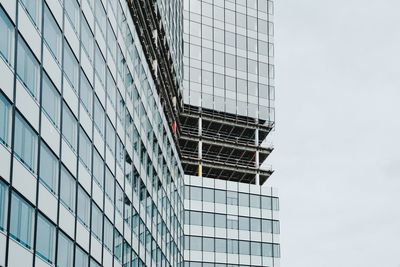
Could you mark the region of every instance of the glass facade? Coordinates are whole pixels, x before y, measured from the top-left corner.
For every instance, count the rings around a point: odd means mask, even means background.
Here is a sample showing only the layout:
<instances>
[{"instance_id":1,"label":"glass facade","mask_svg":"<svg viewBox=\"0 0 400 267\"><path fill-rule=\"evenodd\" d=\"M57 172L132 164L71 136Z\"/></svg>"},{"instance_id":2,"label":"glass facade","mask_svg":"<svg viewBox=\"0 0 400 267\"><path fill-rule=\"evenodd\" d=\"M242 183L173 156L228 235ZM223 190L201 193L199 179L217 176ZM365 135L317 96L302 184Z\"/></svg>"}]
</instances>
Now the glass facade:
<instances>
[{"instance_id":1,"label":"glass facade","mask_svg":"<svg viewBox=\"0 0 400 267\"><path fill-rule=\"evenodd\" d=\"M165 117L146 58L125 0L6 0L0 2L0 30L2 37L0 46L0 266L161 266L183 266L183 229L183 172L174 142ZM182 52L182 19L182 2L176 1L157 1L167 30L177 71L180 76Z\"/></svg>"},{"instance_id":2,"label":"glass facade","mask_svg":"<svg viewBox=\"0 0 400 267\"><path fill-rule=\"evenodd\" d=\"M275 189L267 187L201 177L185 175L185 182L185 252L185 266L191 267L196 266L202 267L215 266L280 266L280 253L279 236L280 232L279 213L279 201Z\"/></svg>"},{"instance_id":3,"label":"glass facade","mask_svg":"<svg viewBox=\"0 0 400 267\"><path fill-rule=\"evenodd\" d=\"M246 117L256 118L261 121L274 122L274 53L273 38L274 34L273 21L273 1L267 0L184 0L184 7L184 103L190 105Z\"/></svg>"}]
</instances>

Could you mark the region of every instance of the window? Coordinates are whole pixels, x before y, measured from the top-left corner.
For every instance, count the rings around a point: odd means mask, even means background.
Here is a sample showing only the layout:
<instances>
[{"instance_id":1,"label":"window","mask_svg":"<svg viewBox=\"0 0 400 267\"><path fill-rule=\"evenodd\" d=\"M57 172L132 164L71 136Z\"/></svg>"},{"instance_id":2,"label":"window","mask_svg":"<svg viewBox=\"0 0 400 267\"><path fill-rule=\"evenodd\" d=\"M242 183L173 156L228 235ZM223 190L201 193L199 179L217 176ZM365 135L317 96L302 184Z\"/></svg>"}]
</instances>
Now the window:
<instances>
[{"instance_id":1,"label":"window","mask_svg":"<svg viewBox=\"0 0 400 267\"><path fill-rule=\"evenodd\" d=\"M250 222L248 217L239 217L239 230L249 231L250 229Z\"/></svg>"},{"instance_id":2,"label":"window","mask_svg":"<svg viewBox=\"0 0 400 267\"><path fill-rule=\"evenodd\" d=\"M80 98L86 110L89 114L90 115L92 115L92 107L93 91L91 86L83 71L81 73Z\"/></svg>"},{"instance_id":3,"label":"window","mask_svg":"<svg viewBox=\"0 0 400 267\"><path fill-rule=\"evenodd\" d=\"M113 247L113 233L114 229L112 224L111 223L108 219L105 219L104 224L104 244L107 249L111 251Z\"/></svg>"},{"instance_id":4,"label":"window","mask_svg":"<svg viewBox=\"0 0 400 267\"><path fill-rule=\"evenodd\" d=\"M214 214L212 213L204 213L202 214L203 220L203 226L208 227L214 227Z\"/></svg>"},{"instance_id":5,"label":"window","mask_svg":"<svg viewBox=\"0 0 400 267\"><path fill-rule=\"evenodd\" d=\"M40 159L40 179L53 193L57 193L58 175L58 160L47 146L42 142L41 144Z\"/></svg>"},{"instance_id":6,"label":"window","mask_svg":"<svg viewBox=\"0 0 400 267\"><path fill-rule=\"evenodd\" d=\"M99 47L96 44L95 51L95 67L96 73L97 73L102 84L105 85L105 75L106 67L104 58L101 52Z\"/></svg>"},{"instance_id":7,"label":"window","mask_svg":"<svg viewBox=\"0 0 400 267\"><path fill-rule=\"evenodd\" d=\"M43 74L42 89L42 107L45 112L56 127L59 128L60 120L60 100L61 98L59 93L50 80L46 73Z\"/></svg>"},{"instance_id":8,"label":"window","mask_svg":"<svg viewBox=\"0 0 400 267\"><path fill-rule=\"evenodd\" d=\"M105 34L106 26L107 26L106 24L107 20L106 13L103 6L100 1L96 1L95 4L95 17L97 21L99 30L103 32L103 34Z\"/></svg>"},{"instance_id":9,"label":"window","mask_svg":"<svg viewBox=\"0 0 400 267\"><path fill-rule=\"evenodd\" d=\"M227 240L225 239L215 239L215 252L220 253L226 253Z\"/></svg>"},{"instance_id":10,"label":"window","mask_svg":"<svg viewBox=\"0 0 400 267\"><path fill-rule=\"evenodd\" d=\"M33 230L34 224L33 219L33 215L34 209L26 202L19 196L15 193L12 194L11 207L10 230L10 234L12 238L19 242L28 248L32 248Z\"/></svg>"},{"instance_id":11,"label":"window","mask_svg":"<svg viewBox=\"0 0 400 267\"><path fill-rule=\"evenodd\" d=\"M228 239L227 241L228 247L227 245L228 250L227 248L229 254L237 254L239 253L238 248L239 250L238 240L232 240Z\"/></svg>"},{"instance_id":12,"label":"window","mask_svg":"<svg viewBox=\"0 0 400 267\"><path fill-rule=\"evenodd\" d=\"M190 214L190 224L193 225L202 225L202 214L201 212L191 211Z\"/></svg>"},{"instance_id":13,"label":"window","mask_svg":"<svg viewBox=\"0 0 400 267\"><path fill-rule=\"evenodd\" d=\"M207 188L203 188L203 199L205 202L209 202L214 203L214 190L212 189Z\"/></svg>"},{"instance_id":14,"label":"window","mask_svg":"<svg viewBox=\"0 0 400 267\"><path fill-rule=\"evenodd\" d=\"M203 251L210 252L214 252L214 240L215 239L211 238L204 237L203 240Z\"/></svg>"},{"instance_id":15,"label":"window","mask_svg":"<svg viewBox=\"0 0 400 267\"><path fill-rule=\"evenodd\" d=\"M62 168L61 172L60 193L60 197L61 201L65 204L68 209L73 212L75 211L75 179L69 174L65 168Z\"/></svg>"},{"instance_id":16,"label":"window","mask_svg":"<svg viewBox=\"0 0 400 267\"><path fill-rule=\"evenodd\" d=\"M36 172L37 148L37 135L33 130L24 120L17 112L15 119L15 133L14 137L15 139L14 150L19 159L28 167L31 171Z\"/></svg>"},{"instance_id":17,"label":"window","mask_svg":"<svg viewBox=\"0 0 400 267\"><path fill-rule=\"evenodd\" d=\"M91 168L91 160L92 144L89 138L86 134L84 130L81 127L80 129L80 134L79 143L80 141L79 150L79 156L82 162L89 171ZM94 167L97 168L97 166Z\"/></svg>"},{"instance_id":18,"label":"window","mask_svg":"<svg viewBox=\"0 0 400 267\"><path fill-rule=\"evenodd\" d=\"M117 45L116 37L110 23L108 21L107 26L107 40L108 46L110 53L110 54L114 61L116 61ZM132 44L133 46L135 45L133 44Z\"/></svg>"},{"instance_id":19,"label":"window","mask_svg":"<svg viewBox=\"0 0 400 267\"><path fill-rule=\"evenodd\" d=\"M273 251L272 253L273 247L272 249L272 244L264 243L262 245L262 251L263 257L272 257L273 255Z\"/></svg>"},{"instance_id":20,"label":"window","mask_svg":"<svg viewBox=\"0 0 400 267\"><path fill-rule=\"evenodd\" d=\"M238 217L236 216L228 215L227 218L227 228L230 229L236 229L237 231L238 227Z\"/></svg>"},{"instance_id":21,"label":"window","mask_svg":"<svg viewBox=\"0 0 400 267\"><path fill-rule=\"evenodd\" d=\"M57 261L57 267L73 267L73 242L63 234L59 232L58 244Z\"/></svg>"},{"instance_id":22,"label":"window","mask_svg":"<svg viewBox=\"0 0 400 267\"><path fill-rule=\"evenodd\" d=\"M105 185L105 190L106 196L112 201L110 202L114 202L114 181L115 179L113 175L109 169L107 168L106 167Z\"/></svg>"},{"instance_id":23,"label":"window","mask_svg":"<svg viewBox=\"0 0 400 267\"><path fill-rule=\"evenodd\" d=\"M263 219L262 222L262 231L265 233L272 233L272 221L270 220Z\"/></svg>"},{"instance_id":24,"label":"window","mask_svg":"<svg viewBox=\"0 0 400 267\"><path fill-rule=\"evenodd\" d=\"M257 242L251 242L251 255L257 256L261 256L261 243Z\"/></svg>"},{"instance_id":25,"label":"window","mask_svg":"<svg viewBox=\"0 0 400 267\"><path fill-rule=\"evenodd\" d=\"M106 143L108 148L109 148L113 155L115 154L115 131L110 120L108 119L107 118L106 127Z\"/></svg>"},{"instance_id":26,"label":"window","mask_svg":"<svg viewBox=\"0 0 400 267\"><path fill-rule=\"evenodd\" d=\"M84 50L88 56L91 61L93 60L93 44L94 38L91 30L86 20L83 16L82 21L82 27L81 38L82 46L84 49Z\"/></svg>"},{"instance_id":27,"label":"window","mask_svg":"<svg viewBox=\"0 0 400 267\"><path fill-rule=\"evenodd\" d=\"M116 86L113 78L110 71L108 69L107 72L107 94L108 98L110 101L111 105L115 108L116 96Z\"/></svg>"},{"instance_id":28,"label":"window","mask_svg":"<svg viewBox=\"0 0 400 267\"><path fill-rule=\"evenodd\" d=\"M115 207L117 212L122 215L123 210L123 206L124 196L123 192L120 186L118 184L116 187L116 202Z\"/></svg>"},{"instance_id":29,"label":"window","mask_svg":"<svg viewBox=\"0 0 400 267\"><path fill-rule=\"evenodd\" d=\"M63 123L62 128L63 136L64 136L66 140L75 151L77 150L77 122L73 114L64 102L63 109Z\"/></svg>"},{"instance_id":30,"label":"window","mask_svg":"<svg viewBox=\"0 0 400 267\"><path fill-rule=\"evenodd\" d=\"M81 248L77 247L76 246L75 263L74 267L87 267L88 265L88 254L84 252Z\"/></svg>"},{"instance_id":31,"label":"window","mask_svg":"<svg viewBox=\"0 0 400 267\"><path fill-rule=\"evenodd\" d=\"M260 232L261 230L261 220L258 218L250 218L250 221L251 231Z\"/></svg>"},{"instance_id":32,"label":"window","mask_svg":"<svg viewBox=\"0 0 400 267\"><path fill-rule=\"evenodd\" d=\"M41 5L41 0L20 0L31 18L38 28L40 28L39 23L40 23Z\"/></svg>"},{"instance_id":33,"label":"window","mask_svg":"<svg viewBox=\"0 0 400 267\"><path fill-rule=\"evenodd\" d=\"M93 165L94 166L93 171L93 177L95 182L102 188L103 188L103 183L104 177L103 179L104 168L104 164L103 160L100 155L96 150L94 150Z\"/></svg>"},{"instance_id":34,"label":"window","mask_svg":"<svg viewBox=\"0 0 400 267\"><path fill-rule=\"evenodd\" d=\"M226 191L220 190L215 190L215 203L226 204Z\"/></svg>"},{"instance_id":35,"label":"window","mask_svg":"<svg viewBox=\"0 0 400 267\"><path fill-rule=\"evenodd\" d=\"M76 0L65 0L64 7L65 5L66 14L75 30L76 31L78 31L79 27L79 6ZM26 0L28 1L30 0Z\"/></svg>"},{"instance_id":36,"label":"window","mask_svg":"<svg viewBox=\"0 0 400 267\"><path fill-rule=\"evenodd\" d=\"M275 197L273 197L272 200L272 210L277 211L279 210L279 199Z\"/></svg>"},{"instance_id":37,"label":"window","mask_svg":"<svg viewBox=\"0 0 400 267\"><path fill-rule=\"evenodd\" d=\"M77 211L78 219L87 227L89 227L90 213L90 199L84 189L79 186L78 189L78 200Z\"/></svg>"},{"instance_id":38,"label":"window","mask_svg":"<svg viewBox=\"0 0 400 267\"><path fill-rule=\"evenodd\" d=\"M230 205L238 205L238 194L239 193L235 192L228 191L227 194L227 204Z\"/></svg>"},{"instance_id":39,"label":"window","mask_svg":"<svg viewBox=\"0 0 400 267\"><path fill-rule=\"evenodd\" d=\"M260 208L260 196L258 195L252 195L251 193L250 198L250 207L255 208Z\"/></svg>"},{"instance_id":40,"label":"window","mask_svg":"<svg viewBox=\"0 0 400 267\"><path fill-rule=\"evenodd\" d=\"M61 52L62 38L62 34L60 28L59 28L57 23L46 4L45 6L44 13L44 39L50 50L52 54L53 54L57 61L61 62Z\"/></svg>"},{"instance_id":41,"label":"window","mask_svg":"<svg viewBox=\"0 0 400 267\"><path fill-rule=\"evenodd\" d=\"M103 219L101 210L97 207L93 201L92 204L92 232L100 241L102 238L102 231Z\"/></svg>"},{"instance_id":42,"label":"window","mask_svg":"<svg viewBox=\"0 0 400 267\"><path fill-rule=\"evenodd\" d=\"M37 228L36 249L36 253L45 260L49 262L49 263L53 263L54 261L55 247L55 226L46 219L41 215L39 214L37 218Z\"/></svg>"},{"instance_id":43,"label":"window","mask_svg":"<svg viewBox=\"0 0 400 267\"><path fill-rule=\"evenodd\" d=\"M114 254L115 258L119 261L122 261L122 245L123 247L122 237L120 233L115 229L114 239L115 237L114 244Z\"/></svg>"},{"instance_id":44,"label":"window","mask_svg":"<svg viewBox=\"0 0 400 267\"><path fill-rule=\"evenodd\" d=\"M195 236L191 236L190 239L190 249L192 250L201 251L202 249L202 238L200 237Z\"/></svg>"},{"instance_id":45,"label":"window","mask_svg":"<svg viewBox=\"0 0 400 267\"><path fill-rule=\"evenodd\" d=\"M272 208L272 202L271 197L266 196L262 196L262 209L271 210Z\"/></svg>"},{"instance_id":46,"label":"window","mask_svg":"<svg viewBox=\"0 0 400 267\"><path fill-rule=\"evenodd\" d=\"M97 97L95 97L94 102L94 122L95 126L98 130L101 136L104 136L104 131L105 131L104 127L105 121L104 122L105 116L105 112L100 102Z\"/></svg>"},{"instance_id":47,"label":"window","mask_svg":"<svg viewBox=\"0 0 400 267\"><path fill-rule=\"evenodd\" d=\"M190 199L192 200L196 200L201 201L202 199L202 192L201 188L197 187L191 187L190 190L191 188L190 192L191 190Z\"/></svg>"},{"instance_id":48,"label":"window","mask_svg":"<svg viewBox=\"0 0 400 267\"><path fill-rule=\"evenodd\" d=\"M276 258L280 258L280 245L278 244L273 244L273 256Z\"/></svg>"},{"instance_id":49,"label":"window","mask_svg":"<svg viewBox=\"0 0 400 267\"><path fill-rule=\"evenodd\" d=\"M11 106L7 99L0 92L0 142L6 145L9 145L10 141L10 136L9 138L10 133L11 121Z\"/></svg>"},{"instance_id":50,"label":"window","mask_svg":"<svg viewBox=\"0 0 400 267\"><path fill-rule=\"evenodd\" d=\"M242 255L250 255L250 242L248 241L239 241L239 253Z\"/></svg>"},{"instance_id":51,"label":"window","mask_svg":"<svg viewBox=\"0 0 400 267\"><path fill-rule=\"evenodd\" d=\"M25 86L30 94L36 99L38 99L39 77L39 65L35 57L28 47L20 35L18 38L18 42L17 73L20 80Z\"/></svg>"},{"instance_id":52,"label":"window","mask_svg":"<svg viewBox=\"0 0 400 267\"><path fill-rule=\"evenodd\" d=\"M275 234L279 234L280 232L280 222L275 220L273 222L272 220L272 225L273 233Z\"/></svg>"},{"instance_id":53,"label":"window","mask_svg":"<svg viewBox=\"0 0 400 267\"><path fill-rule=\"evenodd\" d=\"M245 207L249 207L249 194L243 193L239 193L239 206Z\"/></svg>"},{"instance_id":54,"label":"window","mask_svg":"<svg viewBox=\"0 0 400 267\"><path fill-rule=\"evenodd\" d=\"M68 41L65 41L64 48L64 70L65 74L74 90L77 92L78 86L79 65L77 60L73 52L67 42ZM65 2L72 1L76 1L74 0L68 0Z\"/></svg>"},{"instance_id":55,"label":"window","mask_svg":"<svg viewBox=\"0 0 400 267\"><path fill-rule=\"evenodd\" d=\"M3 36L0 40L0 55L5 59L7 63L13 66L14 64L13 60L14 56L14 27L13 25L4 12L3 9L0 9L0 36Z\"/></svg>"},{"instance_id":56,"label":"window","mask_svg":"<svg viewBox=\"0 0 400 267\"><path fill-rule=\"evenodd\" d=\"M1 231L5 229L6 224L6 220L7 202L8 195L7 192L7 187L4 183L0 181L0 229Z\"/></svg>"},{"instance_id":57,"label":"window","mask_svg":"<svg viewBox=\"0 0 400 267\"><path fill-rule=\"evenodd\" d=\"M218 228L226 228L226 223L227 219L226 215L220 214L215 214L215 227Z\"/></svg>"}]
</instances>

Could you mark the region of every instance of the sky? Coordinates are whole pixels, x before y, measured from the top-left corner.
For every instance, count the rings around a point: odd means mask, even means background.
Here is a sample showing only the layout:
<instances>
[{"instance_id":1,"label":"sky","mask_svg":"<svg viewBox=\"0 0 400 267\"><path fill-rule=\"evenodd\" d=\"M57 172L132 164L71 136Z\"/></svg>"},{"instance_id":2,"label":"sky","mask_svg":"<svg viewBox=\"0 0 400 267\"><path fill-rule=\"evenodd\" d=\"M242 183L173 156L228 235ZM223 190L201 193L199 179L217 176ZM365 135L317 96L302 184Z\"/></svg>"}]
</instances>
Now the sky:
<instances>
[{"instance_id":1,"label":"sky","mask_svg":"<svg viewBox=\"0 0 400 267\"><path fill-rule=\"evenodd\" d=\"M275 9L276 129L272 136L275 149L268 161L276 171L267 184L279 188L280 203L282 267L400 267L400 12L400 0L367 1L363 0L275 0Z\"/></svg>"}]
</instances>

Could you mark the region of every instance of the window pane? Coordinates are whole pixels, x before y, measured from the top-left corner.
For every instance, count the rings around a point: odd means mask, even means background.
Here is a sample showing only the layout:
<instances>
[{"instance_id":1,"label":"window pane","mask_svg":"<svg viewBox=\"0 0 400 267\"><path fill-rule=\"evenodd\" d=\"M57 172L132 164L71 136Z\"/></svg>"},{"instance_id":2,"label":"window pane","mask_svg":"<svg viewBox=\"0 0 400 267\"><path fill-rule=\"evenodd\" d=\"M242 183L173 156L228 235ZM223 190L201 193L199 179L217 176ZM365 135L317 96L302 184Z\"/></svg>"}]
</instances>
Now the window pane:
<instances>
[{"instance_id":1,"label":"window pane","mask_svg":"<svg viewBox=\"0 0 400 267\"><path fill-rule=\"evenodd\" d=\"M76 92L78 88L78 77L79 67L78 62L73 52L65 40L64 47L64 71L71 85ZM71 1L76 1L74 0L68 0Z\"/></svg>"},{"instance_id":2,"label":"window pane","mask_svg":"<svg viewBox=\"0 0 400 267\"><path fill-rule=\"evenodd\" d=\"M91 86L83 71L82 70L81 74L80 97L82 102L87 112L91 115L92 113L92 107L93 91Z\"/></svg>"},{"instance_id":3,"label":"window pane","mask_svg":"<svg viewBox=\"0 0 400 267\"><path fill-rule=\"evenodd\" d=\"M96 150L94 150L93 165L94 166L93 171L93 175L94 181L101 187L99 188L103 188L103 183L104 177L103 172L104 174L104 164L103 160L100 155Z\"/></svg>"},{"instance_id":4,"label":"window pane","mask_svg":"<svg viewBox=\"0 0 400 267\"><path fill-rule=\"evenodd\" d=\"M238 205L238 194L239 193L235 192L228 191L227 194L227 204L232 205Z\"/></svg>"},{"instance_id":5,"label":"window pane","mask_svg":"<svg viewBox=\"0 0 400 267\"><path fill-rule=\"evenodd\" d=\"M203 238L203 251L210 252L214 252L214 239L212 238L205 238L207 237Z\"/></svg>"},{"instance_id":6,"label":"window pane","mask_svg":"<svg viewBox=\"0 0 400 267\"><path fill-rule=\"evenodd\" d=\"M14 53L14 30L13 25L4 12L3 9L0 9L0 36L3 36L0 40L0 54L10 65L14 65L13 59Z\"/></svg>"},{"instance_id":7,"label":"window pane","mask_svg":"<svg viewBox=\"0 0 400 267\"><path fill-rule=\"evenodd\" d=\"M57 263L57 267L73 267L73 244L71 240L64 235L60 233L59 235L58 242Z\"/></svg>"},{"instance_id":8,"label":"window pane","mask_svg":"<svg viewBox=\"0 0 400 267\"><path fill-rule=\"evenodd\" d=\"M74 267L87 267L88 265L88 254L83 251L83 250L78 247L76 247L75 263Z\"/></svg>"},{"instance_id":9,"label":"window pane","mask_svg":"<svg viewBox=\"0 0 400 267\"><path fill-rule=\"evenodd\" d=\"M113 247L113 233L114 229L112 224L110 223L108 219L105 219L104 224L104 244L107 249L111 251Z\"/></svg>"},{"instance_id":10,"label":"window pane","mask_svg":"<svg viewBox=\"0 0 400 267\"><path fill-rule=\"evenodd\" d=\"M239 205L243 207L249 207L249 194L243 193L239 193Z\"/></svg>"},{"instance_id":11,"label":"window pane","mask_svg":"<svg viewBox=\"0 0 400 267\"><path fill-rule=\"evenodd\" d=\"M0 230L4 230L6 225L6 221L7 201L8 194L7 193L7 187L4 183L0 181Z\"/></svg>"},{"instance_id":12,"label":"window pane","mask_svg":"<svg viewBox=\"0 0 400 267\"><path fill-rule=\"evenodd\" d=\"M38 99L39 77L39 65L35 57L26 44L23 40L21 36L19 36L18 41L18 45L17 72L18 76L29 92L34 98Z\"/></svg>"},{"instance_id":13,"label":"window pane","mask_svg":"<svg viewBox=\"0 0 400 267\"><path fill-rule=\"evenodd\" d=\"M80 128L80 136L79 140L80 144L79 149L79 156L86 168L90 170L91 168L91 158L92 144L89 138L86 134L82 128Z\"/></svg>"},{"instance_id":14,"label":"window pane","mask_svg":"<svg viewBox=\"0 0 400 267\"><path fill-rule=\"evenodd\" d=\"M10 230L10 235L19 242L23 245L29 248L33 247L32 246L33 232L33 208L20 197L14 193L12 195L11 207Z\"/></svg>"},{"instance_id":15,"label":"window pane","mask_svg":"<svg viewBox=\"0 0 400 267\"><path fill-rule=\"evenodd\" d=\"M41 0L20 0L26 9L29 15L32 19L35 24L36 24L38 28L40 28L39 23L40 23L41 5Z\"/></svg>"},{"instance_id":16,"label":"window pane","mask_svg":"<svg viewBox=\"0 0 400 267\"><path fill-rule=\"evenodd\" d=\"M87 19L82 18L82 28L81 37L82 45L90 60L94 59L93 58L93 44L94 38L91 30L86 20Z\"/></svg>"},{"instance_id":17,"label":"window pane","mask_svg":"<svg viewBox=\"0 0 400 267\"><path fill-rule=\"evenodd\" d=\"M212 189L207 188L203 188L203 200L206 202L210 202L214 203L214 190Z\"/></svg>"},{"instance_id":18,"label":"window pane","mask_svg":"<svg viewBox=\"0 0 400 267\"><path fill-rule=\"evenodd\" d=\"M228 253L233 254L238 254L238 240L228 240Z\"/></svg>"},{"instance_id":19,"label":"window pane","mask_svg":"<svg viewBox=\"0 0 400 267\"><path fill-rule=\"evenodd\" d=\"M203 213L203 226L214 227L214 214L212 213Z\"/></svg>"},{"instance_id":20,"label":"window pane","mask_svg":"<svg viewBox=\"0 0 400 267\"><path fill-rule=\"evenodd\" d=\"M60 192L60 196L61 200L66 206L68 208L73 212L75 211L75 179L63 168L62 167L61 173Z\"/></svg>"},{"instance_id":21,"label":"window pane","mask_svg":"<svg viewBox=\"0 0 400 267\"><path fill-rule=\"evenodd\" d=\"M46 74L44 72L43 76L42 93L42 106L45 112L48 116L50 120L54 123L57 128L61 125L59 125L60 117L60 95L59 93L50 80Z\"/></svg>"},{"instance_id":22,"label":"window pane","mask_svg":"<svg viewBox=\"0 0 400 267\"><path fill-rule=\"evenodd\" d=\"M76 0L65 0L64 6L65 6L66 13L72 25L75 29L77 31L78 31L79 19L79 8L78 4ZM30 0L26 0L28 1Z\"/></svg>"},{"instance_id":23,"label":"window pane","mask_svg":"<svg viewBox=\"0 0 400 267\"><path fill-rule=\"evenodd\" d=\"M77 122L73 114L64 102L63 109L63 120L62 131L63 135L67 141L76 152L77 149Z\"/></svg>"},{"instance_id":24,"label":"window pane","mask_svg":"<svg viewBox=\"0 0 400 267\"><path fill-rule=\"evenodd\" d=\"M105 73L106 67L104 58L98 46L96 46L95 49L95 68L96 72L98 75L102 84L104 85L105 83Z\"/></svg>"},{"instance_id":25,"label":"window pane","mask_svg":"<svg viewBox=\"0 0 400 267\"><path fill-rule=\"evenodd\" d=\"M226 204L226 191L220 190L215 190L215 202L217 203Z\"/></svg>"},{"instance_id":26,"label":"window pane","mask_svg":"<svg viewBox=\"0 0 400 267\"><path fill-rule=\"evenodd\" d=\"M218 253L226 253L226 246L227 244L226 239L216 239L215 242L215 251Z\"/></svg>"},{"instance_id":27,"label":"window pane","mask_svg":"<svg viewBox=\"0 0 400 267\"><path fill-rule=\"evenodd\" d=\"M262 251L263 257L271 257L273 256L272 249L272 244L264 243L262 245Z\"/></svg>"},{"instance_id":28,"label":"window pane","mask_svg":"<svg viewBox=\"0 0 400 267\"><path fill-rule=\"evenodd\" d=\"M102 231L103 219L101 210L92 202L92 231L95 236L99 239L101 240L102 238Z\"/></svg>"},{"instance_id":29,"label":"window pane","mask_svg":"<svg viewBox=\"0 0 400 267\"><path fill-rule=\"evenodd\" d=\"M0 142L4 144L9 145L10 141L10 136L9 138L10 133L11 121L11 106L7 99L0 92Z\"/></svg>"},{"instance_id":30,"label":"window pane","mask_svg":"<svg viewBox=\"0 0 400 267\"><path fill-rule=\"evenodd\" d=\"M94 106L94 120L95 126L99 131L102 136L104 136L104 130L105 120L104 122L105 116L105 112L100 102L97 97L95 97Z\"/></svg>"},{"instance_id":31,"label":"window pane","mask_svg":"<svg viewBox=\"0 0 400 267\"><path fill-rule=\"evenodd\" d=\"M106 168L105 185L105 191L106 195L112 202L113 204L114 200L114 183L115 179L113 175L108 168Z\"/></svg>"},{"instance_id":32,"label":"window pane","mask_svg":"<svg viewBox=\"0 0 400 267\"><path fill-rule=\"evenodd\" d=\"M250 230L250 226L249 223L250 225L249 218L247 217L239 217L239 229L242 230L248 231Z\"/></svg>"},{"instance_id":33,"label":"window pane","mask_svg":"<svg viewBox=\"0 0 400 267\"><path fill-rule=\"evenodd\" d=\"M58 160L47 146L42 142L41 146L40 157L40 178L44 183L53 193L57 193L58 173Z\"/></svg>"},{"instance_id":34,"label":"window pane","mask_svg":"<svg viewBox=\"0 0 400 267\"><path fill-rule=\"evenodd\" d=\"M220 228L226 228L226 217L227 219L226 215L220 214L215 214L215 227Z\"/></svg>"},{"instance_id":35,"label":"window pane","mask_svg":"<svg viewBox=\"0 0 400 267\"><path fill-rule=\"evenodd\" d=\"M239 241L239 251L241 255L250 255L250 242L246 241Z\"/></svg>"},{"instance_id":36,"label":"window pane","mask_svg":"<svg viewBox=\"0 0 400 267\"><path fill-rule=\"evenodd\" d=\"M61 31L58 25L51 12L48 8L46 4L45 6L44 13L44 38L50 50L58 61L62 60L61 59L61 52L62 36Z\"/></svg>"},{"instance_id":37,"label":"window pane","mask_svg":"<svg viewBox=\"0 0 400 267\"><path fill-rule=\"evenodd\" d=\"M47 261L51 263L55 262L54 261L55 243L55 227L46 219L42 216L38 214L37 221L37 228L36 249L36 253Z\"/></svg>"},{"instance_id":38,"label":"window pane","mask_svg":"<svg viewBox=\"0 0 400 267\"><path fill-rule=\"evenodd\" d=\"M201 251L202 249L202 239L201 237L191 236L190 239L190 249L193 250Z\"/></svg>"},{"instance_id":39,"label":"window pane","mask_svg":"<svg viewBox=\"0 0 400 267\"><path fill-rule=\"evenodd\" d=\"M17 112L15 119L16 119L15 124L15 137L14 135L15 141L14 150L17 155L20 159L31 171L36 172L37 143L37 135Z\"/></svg>"},{"instance_id":40,"label":"window pane","mask_svg":"<svg viewBox=\"0 0 400 267\"><path fill-rule=\"evenodd\" d=\"M190 199L193 200L197 200L201 201L202 199L202 192L201 188L197 187L191 187L191 188L190 192L191 190Z\"/></svg>"},{"instance_id":41,"label":"window pane","mask_svg":"<svg viewBox=\"0 0 400 267\"><path fill-rule=\"evenodd\" d=\"M260 196L256 195L250 195L250 207L256 208L260 208Z\"/></svg>"},{"instance_id":42,"label":"window pane","mask_svg":"<svg viewBox=\"0 0 400 267\"><path fill-rule=\"evenodd\" d=\"M259 218L252 218L250 219L251 231L253 231L260 232L261 230L261 222Z\"/></svg>"},{"instance_id":43,"label":"window pane","mask_svg":"<svg viewBox=\"0 0 400 267\"><path fill-rule=\"evenodd\" d=\"M89 218L90 212L90 199L84 189L82 189L79 185L78 192L78 204L77 213L78 217L83 224L88 227L89 227L89 223L90 217Z\"/></svg>"},{"instance_id":44,"label":"window pane","mask_svg":"<svg viewBox=\"0 0 400 267\"><path fill-rule=\"evenodd\" d=\"M251 242L251 255L260 256L261 256L261 243L257 242Z\"/></svg>"}]
</instances>

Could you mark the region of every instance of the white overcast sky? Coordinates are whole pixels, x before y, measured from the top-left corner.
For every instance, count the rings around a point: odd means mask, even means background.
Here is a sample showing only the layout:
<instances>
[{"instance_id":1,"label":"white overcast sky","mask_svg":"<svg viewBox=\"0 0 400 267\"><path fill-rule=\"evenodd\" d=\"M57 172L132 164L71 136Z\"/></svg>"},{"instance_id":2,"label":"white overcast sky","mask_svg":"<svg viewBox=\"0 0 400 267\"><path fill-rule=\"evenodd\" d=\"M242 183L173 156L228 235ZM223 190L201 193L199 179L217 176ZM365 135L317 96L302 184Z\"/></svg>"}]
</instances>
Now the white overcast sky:
<instances>
[{"instance_id":1,"label":"white overcast sky","mask_svg":"<svg viewBox=\"0 0 400 267\"><path fill-rule=\"evenodd\" d=\"M276 86L276 130L272 136L275 149L269 161L276 171L268 184L278 187L281 199L281 219L282 267L400 267L400 0L275 0Z\"/></svg>"}]
</instances>

